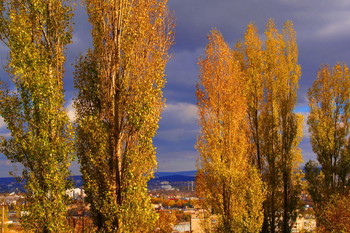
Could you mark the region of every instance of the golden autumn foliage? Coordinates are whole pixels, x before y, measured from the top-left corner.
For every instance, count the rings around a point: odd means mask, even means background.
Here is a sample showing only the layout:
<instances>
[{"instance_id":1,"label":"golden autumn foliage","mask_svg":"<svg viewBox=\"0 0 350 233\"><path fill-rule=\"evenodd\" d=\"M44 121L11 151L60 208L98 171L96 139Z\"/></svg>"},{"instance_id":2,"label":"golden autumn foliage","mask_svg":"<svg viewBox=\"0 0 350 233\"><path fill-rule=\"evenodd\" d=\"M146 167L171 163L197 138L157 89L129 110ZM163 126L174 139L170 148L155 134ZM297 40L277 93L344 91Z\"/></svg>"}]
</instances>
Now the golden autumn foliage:
<instances>
[{"instance_id":1,"label":"golden autumn foliage","mask_svg":"<svg viewBox=\"0 0 350 233\"><path fill-rule=\"evenodd\" d=\"M319 164L309 161L306 165L306 177L309 183L309 191L316 205L316 212L317 216L322 215L323 210L322 206L327 202L332 195L341 195L349 185L350 163L350 143L349 139L350 123L350 72L348 68L345 64L337 64L332 68L323 65L319 70L317 78L308 93L310 112L308 119L309 129L311 136L311 142L313 150L316 153ZM321 169L317 168L321 164Z\"/></svg>"},{"instance_id":2,"label":"golden autumn foliage","mask_svg":"<svg viewBox=\"0 0 350 233\"><path fill-rule=\"evenodd\" d=\"M247 180L246 176L252 177L251 183L260 182L259 175L247 175L254 174L258 171L267 188L266 198L258 195L255 203L253 198L247 202L255 204L258 211L259 201L264 201L264 225L263 231L274 232L281 228L283 232L290 232L296 216L301 188L301 173L300 168L301 152L298 146L302 137L302 117L294 112L297 95L298 83L301 72L298 63L298 52L296 42L296 35L291 22L286 22L281 34L276 28L273 20L269 20L265 32L265 41L260 39L258 31L254 25L248 25L243 42L237 44L234 49L230 49L218 32L214 31L210 36L205 55L200 61L200 82L197 92L201 130L197 145L200 155L198 183L199 181L199 193L205 197L205 202L221 220L222 231L233 231L229 228L235 220L240 221L239 215L227 214L233 212L244 213L242 207L231 205L229 197L238 185L236 179ZM249 199L249 195L244 195L246 188L242 185L241 190L246 201ZM255 193L261 193L261 186L257 185ZM242 228L236 227L235 232L239 232ZM222 198L218 198L217 193L222 193Z\"/></svg>"},{"instance_id":3,"label":"golden autumn foliage","mask_svg":"<svg viewBox=\"0 0 350 233\"><path fill-rule=\"evenodd\" d=\"M165 212L161 211L160 213L159 211L159 217L156 223L156 228L155 232L164 233L168 233L173 231L173 227L178 223L175 212Z\"/></svg>"},{"instance_id":4,"label":"golden autumn foliage","mask_svg":"<svg viewBox=\"0 0 350 233\"><path fill-rule=\"evenodd\" d=\"M261 180L255 167L251 165L249 157L250 145L246 117L247 101L245 97L241 68L239 63L219 32L214 30L209 36L209 42L205 51L205 55L199 60L200 72L200 81L197 88L199 115L200 133L197 144L197 148L200 154L197 179L198 195L204 199L204 206L210 214L218 215L217 231L222 232L259 232L263 221L262 202L265 198Z\"/></svg>"},{"instance_id":5,"label":"golden autumn foliage","mask_svg":"<svg viewBox=\"0 0 350 233\"><path fill-rule=\"evenodd\" d=\"M244 43L238 52L241 56L241 61L242 65L245 69L244 73L245 73L244 77L247 85L247 97L248 109L247 107L248 120L251 133L251 139L254 144L254 150L252 150L253 155L252 162L256 164L261 174L263 167L263 160L261 151L262 147L261 131L262 127L260 118L264 95L264 77L263 72L265 69L265 59L264 55L265 53L262 47L264 43L260 40L257 29L253 24L249 24L247 28L244 39Z\"/></svg>"},{"instance_id":6,"label":"golden autumn foliage","mask_svg":"<svg viewBox=\"0 0 350 233\"><path fill-rule=\"evenodd\" d=\"M173 41L173 20L167 9L166 1L148 0L143 1L135 0L86 0L85 2L91 25L94 48L78 61L75 76L75 85L79 92L75 102L75 106L77 110L77 138L76 147L85 184L87 199L91 206L91 211L94 222L99 232L146 232L152 230L157 217L154 212L147 191L147 181L153 176L153 172L156 166L155 151L152 140L158 127L158 123L164 103L162 92L165 83L164 74L165 65L169 57L167 52Z\"/></svg>"},{"instance_id":7,"label":"golden autumn foliage","mask_svg":"<svg viewBox=\"0 0 350 233\"><path fill-rule=\"evenodd\" d=\"M349 222L350 214L350 197L349 192L342 194L335 194L331 195L330 199L323 203L321 208L319 212L318 221L317 232L322 233L345 233L350 232L350 220Z\"/></svg>"},{"instance_id":8,"label":"golden autumn foliage","mask_svg":"<svg viewBox=\"0 0 350 233\"><path fill-rule=\"evenodd\" d=\"M297 63L298 56L296 42L295 33L293 29L293 25L289 22L286 23L282 34L277 31L273 22L269 20L265 34L267 38L265 46L267 65L265 84L265 96L266 100L262 111L263 139L263 153L266 159L266 179L269 185L270 194L266 202L269 210L270 219L274 219L269 224L271 232L275 232L278 228L282 228L284 232L289 232L296 218L296 211L298 207L298 201L301 188L301 181L298 175L301 158L301 152L298 146L302 137L302 116L293 112L296 104L298 82L300 75L300 67Z\"/></svg>"},{"instance_id":9,"label":"golden autumn foliage","mask_svg":"<svg viewBox=\"0 0 350 233\"><path fill-rule=\"evenodd\" d=\"M349 164L350 160L348 157L349 143L348 139L350 126L349 117L350 119L350 72L346 65L338 64L332 69L324 65L320 70L317 79L314 83L308 94L309 98L310 114L308 120L311 136L311 141L314 151L317 155L317 158L322 167L322 171L325 176L325 182L331 193L337 189L346 185L346 177L350 170ZM343 171L342 168L347 169L347 171Z\"/></svg>"},{"instance_id":10,"label":"golden autumn foliage","mask_svg":"<svg viewBox=\"0 0 350 233\"><path fill-rule=\"evenodd\" d=\"M298 196L301 190L301 185L299 165L301 161L301 152L298 145L302 137L302 116L293 112L296 104L298 82L301 72L298 63L298 54L295 31L291 22L286 22L281 33L277 30L273 20L269 20L265 30L265 41L261 40L255 25L248 25L245 37L244 43L238 45L237 53L241 53L241 63L243 64L246 83L248 103L248 119L250 130L250 138L253 146L252 155L252 162L257 165L262 175L263 180L267 185L267 198L264 204L264 210L265 218L263 231L274 232L281 228L285 232L289 232L296 217L296 212L298 205Z\"/></svg>"}]
</instances>

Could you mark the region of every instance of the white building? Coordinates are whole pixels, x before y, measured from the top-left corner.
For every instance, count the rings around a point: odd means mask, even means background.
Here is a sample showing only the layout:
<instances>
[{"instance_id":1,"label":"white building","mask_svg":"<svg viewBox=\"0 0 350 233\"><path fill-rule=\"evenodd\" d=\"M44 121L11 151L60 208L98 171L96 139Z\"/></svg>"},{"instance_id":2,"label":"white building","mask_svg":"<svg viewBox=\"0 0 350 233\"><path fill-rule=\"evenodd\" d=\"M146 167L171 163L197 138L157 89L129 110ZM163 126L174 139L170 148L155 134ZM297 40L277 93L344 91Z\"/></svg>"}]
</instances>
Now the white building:
<instances>
[{"instance_id":1,"label":"white building","mask_svg":"<svg viewBox=\"0 0 350 233\"><path fill-rule=\"evenodd\" d=\"M85 197L85 193L83 189L79 188L76 188L72 189L66 190L66 196L67 194L70 198L75 199L81 198Z\"/></svg>"}]
</instances>

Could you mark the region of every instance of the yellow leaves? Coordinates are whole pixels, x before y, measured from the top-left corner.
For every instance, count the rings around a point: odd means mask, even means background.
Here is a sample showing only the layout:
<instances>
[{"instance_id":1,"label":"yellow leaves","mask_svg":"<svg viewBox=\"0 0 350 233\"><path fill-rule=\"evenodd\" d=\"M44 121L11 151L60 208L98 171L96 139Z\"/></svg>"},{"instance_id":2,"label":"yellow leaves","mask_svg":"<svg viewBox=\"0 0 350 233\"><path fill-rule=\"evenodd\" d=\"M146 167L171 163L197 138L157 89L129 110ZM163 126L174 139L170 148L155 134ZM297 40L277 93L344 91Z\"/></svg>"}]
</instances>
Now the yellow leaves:
<instances>
[{"instance_id":1,"label":"yellow leaves","mask_svg":"<svg viewBox=\"0 0 350 233\"><path fill-rule=\"evenodd\" d=\"M345 64L337 64L332 68L323 65L318 72L318 76L313 85L309 90L308 94L310 113L308 118L309 130L311 134L311 142L313 150L317 155L317 159L322 167L322 171L324 174L323 182L325 183L325 187L324 191L325 195L331 194L343 189L344 185L344 179L349 173L349 162L344 163L341 161L347 161L346 152L349 143L347 139L349 135L349 129L350 125L349 120L350 103L349 102L350 96L349 92L350 82L350 74L349 70ZM313 196L315 199L320 197Z\"/></svg>"},{"instance_id":2,"label":"yellow leaves","mask_svg":"<svg viewBox=\"0 0 350 233\"><path fill-rule=\"evenodd\" d=\"M335 194L325 201L325 205L323 206L319 212L319 218L317 222L317 228L318 232L324 233L348 232L350 231L350 224L348 220L348 216L350 215L350 208L349 197L350 199L349 191L341 194Z\"/></svg>"},{"instance_id":3,"label":"yellow leaves","mask_svg":"<svg viewBox=\"0 0 350 233\"><path fill-rule=\"evenodd\" d=\"M235 184L235 180L249 175L245 171L257 172L249 169L253 164L257 166L267 182L268 194L267 206L275 202L273 209L266 210L268 220L280 217L274 214L282 211L283 195L288 196L283 200L292 200L298 195L299 177L292 177L291 173L299 166L301 155L298 145L302 137L301 132L302 118L293 112L296 102L296 94L300 72L300 67L297 63L297 47L292 23L287 22L282 34L278 32L272 19L268 21L265 32L266 39L264 43L259 37L258 31L254 25L248 25L245 35L245 41L236 45L236 50L232 51L225 42L221 34L214 29L208 37L209 41L204 56L199 60L200 70L200 82L197 88L197 93L201 131L198 139L197 146L201 156L198 166L205 171L207 182L203 181L203 189L214 189L211 183L225 184L231 191L226 190L218 202L212 199L214 195L206 194L202 191L204 197L208 198L207 205L217 208L225 221L229 218L220 206L225 203L224 198L225 194L235 196L233 190L246 189ZM293 202L285 203L291 217L297 207ZM262 195L257 195L257 203L261 203L264 198L261 186L257 185L256 192ZM219 185L214 190L218 193L223 193L224 188ZM255 182L262 182L257 175ZM254 215L259 213L260 204ZM283 187L287 187L293 191L284 190ZM282 180L282 175L290 178ZM239 219L239 212L234 214ZM237 211L242 207L235 206ZM259 222L255 227L260 228ZM285 230L291 226L284 226ZM289 218L286 222L292 222Z\"/></svg>"},{"instance_id":4,"label":"yellow leaves","mask_svg":"<svg viewBox=\"0 0 350 233\"><path fill-rule=\"evenodd\" d=\"M90 182L100 183L99 188L92 185L87 186L87 191L96 198L91 199L92 212L97 216L102 215L106 220L101 225L101 231L113 228L117 232L133 232L146 231L151 228L155 219L151 210L146 190L147 180L151 177L156 164L155 155L155 149L151 140L155 134L163 105L162 89L165 83L164 74L165 65L169 57L167 51L173 41L173 20L164 1L151 0L147 1L132 1L126 0L110 1L85 0L92 29L94 48L86 57L80 60L76 70L76 86L79 90L79 94L75 104L78 114L78 137L77 144L79 158L83 167L82 172L84 177L90 177ZM103 193L108 190L107 194Z\"/></svg>"},{"instance_id":5,"label":"yellow leaves","mask_svg":"<svg viewBox=\"0 0 350 233\"><path fill-rule=\"evenodd\" d=\"M200 154L199 167L198 187L199 195L205 198L204 205L218 214L219 220L218 229L234 230L236 232L258 232L262 222L261 204L263 199L262 188L262 183L256 171L252 168L247 155L249 149L246 116L247 104L245 94L245 88L240 63L233 52L225 42L221 34L214 29L208 37L209 41L204 56L199 60L200 70L200 82L197 86L197 94L201 132L197 142L197 148ZM247 195L250 191L246 182L249 176L255 189L253 196ZM254 206L248 207L253 198L257 198Z\"/></svg>"}]
</instances>

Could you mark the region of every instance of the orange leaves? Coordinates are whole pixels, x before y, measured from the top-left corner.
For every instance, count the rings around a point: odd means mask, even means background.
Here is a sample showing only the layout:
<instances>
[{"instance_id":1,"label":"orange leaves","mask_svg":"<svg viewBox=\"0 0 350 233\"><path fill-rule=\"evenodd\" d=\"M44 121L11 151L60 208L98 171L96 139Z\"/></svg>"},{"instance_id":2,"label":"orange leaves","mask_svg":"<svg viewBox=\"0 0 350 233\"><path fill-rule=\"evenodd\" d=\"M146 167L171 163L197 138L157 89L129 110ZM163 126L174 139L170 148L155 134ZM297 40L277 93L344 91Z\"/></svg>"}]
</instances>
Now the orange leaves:
<instances>
[{"instance_id":1,"label":"orange leaves","mask_svg":"<svg viewBox=\"0 0 350 233\"><path fill-rule=\"evenodd\" d=\"M208 107L208 113L214 114L218 121L222 121L226 110L230 109L236 105L244 108L243 100L244 102L244 97L242 94L244 90L241 85L242 81L242 77L240 67L238 61L234 58L234 54L224 41L221 34L217 31L213 31L209 38L209 43L206 50L206 56L201 58L199 62L201 75L200 76L200 85L197 90L199 99L199 105L203 104ZM245 110L236 113L239 114L245 111Z\"/></svg>"},{"instance_id":2,"label":"orange leaves","mask_svg":"<svg viewBox=\"0 0 350 233\"><path fill-rule=\"evenodd\" d=\"M198 195L204 198L204 207L210 209L219 216L218 229L239 232L258 232L261 226L262 220L261 204L263 199L262 183L255 169L251 166L248 154L249 147L248 138L248 128L246 120L247 100L245 94L245 88L244 78L240 63L219 32L214 29L208 37L209 41L205 51L205 55L201 57L199 62L200 70L200 81L197 87L197 94L199 113L200 134L197 141L197 148L200 154L198 167L199 171L197 179ZM252 201L256 204L252 207L248 207ZM245 182L250 178L249 185ZM253 183L254 188L250 188Z\"/></svg>"},{"instance_id":3,"label":"orange leaves","mask_svg":"<svg viewBox=\"0 0 350 233\"><path fill-rule=\"evenodd\" d=\"M317 228L318 232L327 233L350 232L350 224L349 220L350 216L350 196L348 192L344 194L336 194L332 195L330 199L326 200L323 207L319 210L319 219Z\"/></svg>"},{"instance_id":4,"label":"orange leaves","mask_svg":"<svg viewBox=\"0 0 350 233\"><path fill-rule=\"evenodd\" d=\"M268 187L268 199L266 203L266 218L272 220L271 227L275 227L275 221L280 221L281 217L275 213L283 214L285 219L283 228L288 229L295 215L296 205L296 200L299 190L299 177L291 175L296 171L300 161L300 152L298 145L301 139L301 118L293 112L296 102L296 94L300 72L300 67L297 63L297 49L294 29L291 22L286 23L282 34L277 31L273 20L268 21L265 32L265 41L261 40L255 25L248 25L244 43L238 43L235 50L231 50L219 32L215 30L211 32L205 54L199 61L200 69L200 82L197 87L197 93L201 131L196 145L200 153L199 168L201 172L200 193L208 199L207 204L213 208L217 208L222 217L223 224L230 222L232 217L239 219L241 207L236 206L231 209L226 209L225 205L233 205L229 199L235 196L235 190L246 190L244 186L233 185L248 175L253 178L256 172L254 164L259 170ZM251 181L257 184L255 191L256 203L261 203L264 198L261 186L259 186L260 179L258 176ZM217 195L202 192L209 189L222 194L216 202ZM261 205L257 204L254 214L258 217ZM213 183L221 184L213 187Z\"/></svg>"}]
</instances>

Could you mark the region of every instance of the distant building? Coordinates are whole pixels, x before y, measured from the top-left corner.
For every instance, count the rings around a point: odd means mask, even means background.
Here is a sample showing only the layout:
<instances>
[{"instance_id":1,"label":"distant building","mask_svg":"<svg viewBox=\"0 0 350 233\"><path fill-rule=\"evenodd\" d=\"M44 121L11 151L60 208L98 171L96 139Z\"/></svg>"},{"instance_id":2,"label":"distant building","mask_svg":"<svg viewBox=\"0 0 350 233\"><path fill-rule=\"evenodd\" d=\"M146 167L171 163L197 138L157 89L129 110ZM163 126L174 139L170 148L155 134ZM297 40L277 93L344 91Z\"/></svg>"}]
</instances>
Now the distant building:
<instances>
[{"instance_id":1,"label":"distant building","mask_svg":"<svg viewBox=\"0 0 350 233\"><path fill-rule=\"evenodd\" d=\"M190 191L194 191L195 182L193 181L188 181L187 184L188 185L187 190Z\"/></svg>"},{"instance_id":2,"label":"distant building","mask_svg":"<svg viewBox=\"0 0 350 233\"><path fill-rule=\"evenodd\" d=\"M307 216L298 216L298 217L294 225L293 226L292 231L293 233L304 232L315 232L316 230L316 220L314 216L310 215L305 215Z\"/></svg>"},{"instance_id":3,"label":"distant building","mask_svg":"<svg viewBox=\"0 0 350 233\"><path fill-rule=\"evenodd\" d=\"M191 226L190 222L180 222L179 224L175 225L173 229L173 233L177 233L192 232L191 230Z\"/></svg>"},{"instance_id":4,"label":"distant building","mask_svg":"<svg viewBox=\"0 0 350 233\"><path fill-rule=\"evenodd\" d=\"M66 190L66 195L73 199L77 199L86 197L85 196L85 193L83 189L79 188L76 188L72 189Z\"/></svg>"},{"instance_id":5,"label":"distant building","mask_svg":"<svg viewBox=\"0 0 350 233\"><path fill-rule=\"evenodd\" d=\"M204 213L201 211L191 215L191 220L190 224L191 228L191 233L204 233L206 232L203 225L206 225L206 227L212 230L217 226L217 216L215 215L211 215L208 219L204 219Z\"/></svg>"},{"instance_id":6,"label":"distant building","mask_svg":"<svg viewBox=\"0 0 350 233\"><path fill-rule=\"evenodd\" d=\"M196 233L203 233L205 232L201 224L202 224L203 218L199 217L201 216L197 214L193 214L192 216L191 214L191 232Z\"/></svg>"},{"instance_id":7,"label":"distant building","mask_svg":"<svg viewBox=\"0 0 350 233\"><path fill-rule=\"evenodd\" d=\"M164 190L175 190L169 183L168 181L163 181L159 184L161 184L160 188Z\"/></svg>"},{"instance_id":8,"label":"distant building","mask_svg":"<svg viewBox=\"0 0 350 233\"><path fill-rule=\"evenodd\" d=\"M157 210L159 210L163 209L163 207L161 203L157 204L153 204L153 208Z\"/></svg>"}]
</instances>

